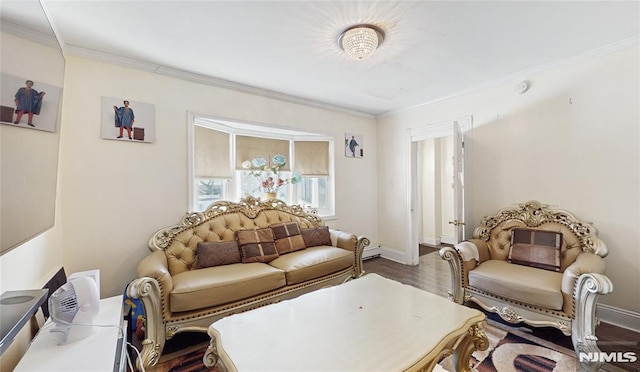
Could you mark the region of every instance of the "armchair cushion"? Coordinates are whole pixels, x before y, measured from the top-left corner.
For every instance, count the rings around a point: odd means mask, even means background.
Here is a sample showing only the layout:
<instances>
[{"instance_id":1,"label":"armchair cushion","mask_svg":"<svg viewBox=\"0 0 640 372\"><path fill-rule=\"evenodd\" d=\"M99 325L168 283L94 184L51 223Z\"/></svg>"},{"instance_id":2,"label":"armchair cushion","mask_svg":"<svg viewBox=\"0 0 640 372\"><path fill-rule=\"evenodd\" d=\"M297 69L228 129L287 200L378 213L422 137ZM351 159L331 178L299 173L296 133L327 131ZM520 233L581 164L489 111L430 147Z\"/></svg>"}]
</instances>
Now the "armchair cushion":
<instances>
[{"instance_id":1,"label":"armchair cushion","mask_svg":"<svg viewBox=\"0 0 640 372\"><path fill-rule=\"evenodd\" d=\"M562 273L555 272L521 265L515 265L503 260L487 260L469 272L469 285L473 287L495 295L532 305L554 310L562 310L563 304L563 296L561 292Z\"/></svg>"},{"instance_id":2,"label":"armchair cushion","mask_svg":"<svg viewBox=\"0 0 640 372\"><path fill-rule=\"evenodd\" d=\"M278 252L275 245L272 229L267 227L266 228L251 230L243 230L237 231L237 236L240 247L243 263L262 262L268 263L279 256Z\"/></svg>"},{"instance_id":3,"label":"armchair cushion","mask_svg":"<svg viewBox=\"0 0 640 372\"><path fill-rule=\"evenodd\" d=\"M562 233L558 232L529 229L515 228L512 230L510 252L509 250L508 261L517 264L540 268L547 270L560 271L561 264L560 259L560 250L562 243Z\"/></svg>"}]
</instances>

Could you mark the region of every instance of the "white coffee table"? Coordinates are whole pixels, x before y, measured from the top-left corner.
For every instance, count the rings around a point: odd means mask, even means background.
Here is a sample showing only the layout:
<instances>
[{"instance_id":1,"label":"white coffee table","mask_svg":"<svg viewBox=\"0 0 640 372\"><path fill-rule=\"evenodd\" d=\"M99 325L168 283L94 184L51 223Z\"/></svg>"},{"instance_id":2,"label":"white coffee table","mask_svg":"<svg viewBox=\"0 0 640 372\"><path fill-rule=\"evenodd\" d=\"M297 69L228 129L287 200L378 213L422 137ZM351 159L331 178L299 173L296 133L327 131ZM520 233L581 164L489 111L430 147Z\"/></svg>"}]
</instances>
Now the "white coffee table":
<instances>
[{"instance_id":1,"label":"white coffee table","mask_svg":"<svg viewBox=\"0 0 640 372\"><path fill-rule=\"evenodd\" d=\"M453 354L455 368L459 371L469 371L469 358L474 350L487 350L488 343L483 327L485 316L480 311L462 306L439 296L371 273L337 286L329 287L288 300L224 318L213 323L207 331L212 340L203 359L207 367L217 365L221 371L386 371L431 371L443 357Z\"/></svg>"}]
</instances>

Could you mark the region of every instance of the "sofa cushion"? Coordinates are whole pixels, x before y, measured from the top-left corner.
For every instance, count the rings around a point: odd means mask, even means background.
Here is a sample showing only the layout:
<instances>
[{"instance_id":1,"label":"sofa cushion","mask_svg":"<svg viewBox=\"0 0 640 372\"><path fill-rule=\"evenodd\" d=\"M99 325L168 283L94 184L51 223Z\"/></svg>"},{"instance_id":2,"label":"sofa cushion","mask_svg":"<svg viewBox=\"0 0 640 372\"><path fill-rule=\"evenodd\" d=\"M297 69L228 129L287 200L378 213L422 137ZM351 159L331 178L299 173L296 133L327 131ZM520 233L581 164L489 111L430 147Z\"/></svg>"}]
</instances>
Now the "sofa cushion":
<instances>
[{"instance_id":1,"label":"sofa cushion","mask_svg":"<svg viewBox=\"0 0 640 372\"><path fill-rule=\"evenodd\" d=\"M196 269L230 264L237 263L241 263L241 259L240 252L237 241L234 240L230 241L208 242L199 242L197 246L197 257L193 268Z\"/></svg>"},{"instance_id":2,"label":"sofa cushion","mask_svg":"<svg viewBox=\"0 0 640 372\"><path fill-rule=\"evenodd\" d=\"M559 232L517 228L512 229L510 252L509 250L508 261L514 263L548 270L559 271L561 266L560 257L560 250L562 243L562 233Z\"/></svg>"},{"instance_id":3,"label":"sofa cushion","mask_svg":"<svg viewBox=\"0 0 640 372\"><path fill-rule=\"evenodd\" d=\"M173 283L173 289L170 294L170 308L172 312L189 311L211 307L244 299L285 286L285 276L283 271L263 263L255 263L243 264L235 264L211 267L183 272L172 277Z\"/></svg>"},{"instance_id":4,"label":"sofa cushion","mask_svg":"<svg viewBox=\"0 0 640 372\"><path fill-rule=\"evenodd\" d=\"M247 230L243 230L237 231L237 236L243 263L262 262L268 262L278 257L279 255L275 245L273 234L271 228L261 228L263 229Z\"/></svg>"},{"instance_id":5,"label":"sofa cushion","mask_svg":"<svg viewBox=\"0 0 640 372\"><path fill-rule=\"evenodd\" d=\"M487 260L469 272L469 286L506 298L528 304L554 310L561 310L563 305L563 297L561 291L562 273L514 264L501 260Z\"/></svg>"},{"instance_id":6,"label":"sofa cushion","mask_svg":"<svg viewBox=\"0 0 640 372\"><path fill-rule=\"evenodd\" d=\"M308 248L302 251L293 252L279 257L268 264L284 271L286 276L287 285L292 285L331 274L352 267L354 260L354 253L345 249L329 246L319 246Z\"/></svg>"},{"instance_id":7,"label":"sofa cushion","mask_svg":"<svg viewBox=\"0 0 640 372\"><path fill-rule=\"evenodd\" d=\"M301 229L301 234L304 240L306 247L321 246L331 246L332 244L330 234L328 227L324 226L322 227Z\"/></svg>"},{"instance_id":8,"label":"sofa cushion","mask_svg":"<svg viewBox=\"0 0 640 372\"><path fill-rule=\"evenodd\" d=\"M306 245L300 232L299 224L295 222L282 223L274 224L270 226L273 232L276 248L279 254L283 254L305 249Z\"/></svg>"}]
</instances>

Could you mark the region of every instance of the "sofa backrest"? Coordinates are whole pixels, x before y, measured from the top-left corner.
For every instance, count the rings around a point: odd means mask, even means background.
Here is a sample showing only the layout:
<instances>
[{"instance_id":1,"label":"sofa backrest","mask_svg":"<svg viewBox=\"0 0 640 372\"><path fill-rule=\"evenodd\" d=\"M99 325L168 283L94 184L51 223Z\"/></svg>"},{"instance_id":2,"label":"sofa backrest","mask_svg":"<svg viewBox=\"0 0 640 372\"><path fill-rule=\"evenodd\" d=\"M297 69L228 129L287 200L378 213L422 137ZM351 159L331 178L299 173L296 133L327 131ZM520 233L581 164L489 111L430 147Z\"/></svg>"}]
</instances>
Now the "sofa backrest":
<instances>
[{"instance_id":1,"label":"sofa backrest","mask_svg":"<svg viewBox=\"0 0 640 372\"><path fill-rule=\"evenodd\" d=\"M590 252L605 257L608 253L608 248L597 236L597 229L589 222L581 221L569 212L542 204L536 201L529 201L516 208L503 208L496 215L484 217L480 226L476 228L473 234L474 238L486 241L488 246L491 259L507 260L509 252L513 228L522 228L560 232L563 238L561 248L561 271L573 263L578 255L583 252Z\"/></svg>"},{"instance_id":2,"label":"sofa backrest","mask_svg":"<svg viewBox=\"0 0 640 372\"><path fill-rule=\"evenodd\" d=\"M187 213L179 224L162 229L155 233L149 240L149 249L154 250L164 250L167 257L169 272L173 275L190 270L196 259L197 245L201 242L209 242L235 240L237 230L248 230L264 228L276 223L297 221L301 228L307 228L324 226L322 219L313 213L309 213L299 206L288 206L283 202L277 199L264 201L253 197L247 197L236 203L224 201L212 203L204 212Z\"/></svg>"}]
</instances>

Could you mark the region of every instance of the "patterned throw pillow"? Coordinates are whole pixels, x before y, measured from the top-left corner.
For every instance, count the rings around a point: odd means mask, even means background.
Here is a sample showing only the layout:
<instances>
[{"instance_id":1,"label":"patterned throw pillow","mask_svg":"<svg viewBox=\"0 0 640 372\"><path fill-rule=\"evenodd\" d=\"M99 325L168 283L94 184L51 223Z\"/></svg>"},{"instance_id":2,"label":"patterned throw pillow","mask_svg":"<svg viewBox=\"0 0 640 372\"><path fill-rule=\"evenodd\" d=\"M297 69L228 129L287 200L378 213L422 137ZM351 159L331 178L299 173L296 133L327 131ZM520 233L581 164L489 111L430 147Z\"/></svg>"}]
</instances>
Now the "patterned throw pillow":
<instances>
[{"instance_id":1,"label":"patterned throw pillow","mask_svg":"<svg viewBox=\"0 0 640 372\"><path fill-rule=\"evenodd\" d=\"M320 246L324 245L331 246L331 241L330 234L329 230L327 226L315 228L307 228L301 229L301 234L305 243L306 247Z\"/></svg>"},{"instance_id":2,"label":"patterned throw pillow","mask_svg":"<svg viewBox=\"0 0 640 372\"><path fill-rule=\"evenodd\" d=\"M239 243L243 263L260 262L269 262L278 257L279 255L274 242L273 233L271 228L262 228L264 229L250 230L241 230L237 232L238 243Z\"/></svg>"},{"instance_id":3,"label":"patterned throw pillow","mask_svg":"<svg viewBox=\"0 0 640 372\"><path fill-rule=\"evenodd\" d=\"M270 226L273 232L276 248L279 254L283 254L305 249L306 247L305 243L301 234L299 226L297 222L284 223L274 224Z\"/></svg>"},{"instance_id":4,"label":"patterned throw pillow","mask_svg":"<svg viewBox=\"0 0 640 372\"><path fill-rule=\"evenodd\" d=\"M561 267L560 258L560 251L562 243L562 233L551 231L524 229L515 228L512 231L510 253L509 251L508 261L517 264L529 266L559 272Z\"/></svg>"},{"instance_id":5,"label":"patterned throw pillow","mask_svg":"<svg viewBox=\"0 0 640 372\"><path fill-rule=\"evenodd\" d=\"M232 264L241 262L240 252L237 241L233 240L234 241L202 242L198 243L196 252L197 256L196 261L193 267L195 269Z\"/></svg>"}]
</instances>

